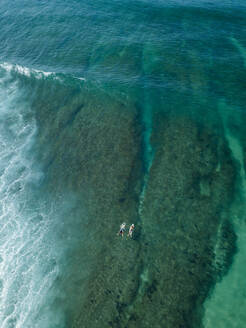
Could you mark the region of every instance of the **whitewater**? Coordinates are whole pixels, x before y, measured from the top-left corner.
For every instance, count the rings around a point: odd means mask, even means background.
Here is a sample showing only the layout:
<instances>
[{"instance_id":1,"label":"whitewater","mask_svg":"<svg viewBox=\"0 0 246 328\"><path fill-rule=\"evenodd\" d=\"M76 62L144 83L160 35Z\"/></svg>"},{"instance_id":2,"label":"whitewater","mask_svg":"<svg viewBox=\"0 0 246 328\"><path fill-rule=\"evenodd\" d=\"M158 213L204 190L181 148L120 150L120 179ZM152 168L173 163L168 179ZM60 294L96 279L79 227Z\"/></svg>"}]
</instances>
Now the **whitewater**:
<instances>
[{"instance_id":1,"label":"whitewater","mask_svg":"<svg viewBox=\"0 0 246 328\"><path fill-rule=\"evenodd\" d=\"M52 238L52 223L50 219L54 214L44 201L40 201L36 197L39 185L43 175L41 170L35 162L34 156L32 155L37 128L35 120L31 115L28 102L23 95L23 90L20 90L18 80L13 80L10 70L4 70L1 66L0 93L0 209L0 285L1 289L0 304L0 324L1 328L48 327L45 323L48 312L42 318L42 309L45 297L47 302L47 294L58 274L59 268L57 264L58 256L53 247L54 238Z\"/></svg>"}]
</instances>

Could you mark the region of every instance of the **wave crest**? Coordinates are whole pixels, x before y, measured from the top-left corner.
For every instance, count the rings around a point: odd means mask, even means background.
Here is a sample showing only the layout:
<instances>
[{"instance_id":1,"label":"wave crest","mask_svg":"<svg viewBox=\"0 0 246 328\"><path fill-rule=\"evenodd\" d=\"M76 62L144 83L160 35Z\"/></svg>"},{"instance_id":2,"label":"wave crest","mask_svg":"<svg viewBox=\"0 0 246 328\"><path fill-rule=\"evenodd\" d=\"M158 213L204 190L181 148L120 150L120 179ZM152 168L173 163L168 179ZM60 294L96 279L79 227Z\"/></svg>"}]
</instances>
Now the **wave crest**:
<instances>
[{"instance_id":1,"label":"wave crest","mask_svg":"<svg viewBox=\"0 0 246 328\"><path fill-rule=\"evenodd\" d=\"M49 77L50 77L57 80L62 81L66 78L65 77L63 73L51 72L30 68L17 64L13 64L6 62L2 62L4 63L0 63L0 69L2 69L6 72L10 73L15 73L28 77L33 77L37 79L43 79ZM85 82L87 80L83 77L77 77L73 75L70 75L71 78L81 81Z\"/></svg>"}]
</instances>

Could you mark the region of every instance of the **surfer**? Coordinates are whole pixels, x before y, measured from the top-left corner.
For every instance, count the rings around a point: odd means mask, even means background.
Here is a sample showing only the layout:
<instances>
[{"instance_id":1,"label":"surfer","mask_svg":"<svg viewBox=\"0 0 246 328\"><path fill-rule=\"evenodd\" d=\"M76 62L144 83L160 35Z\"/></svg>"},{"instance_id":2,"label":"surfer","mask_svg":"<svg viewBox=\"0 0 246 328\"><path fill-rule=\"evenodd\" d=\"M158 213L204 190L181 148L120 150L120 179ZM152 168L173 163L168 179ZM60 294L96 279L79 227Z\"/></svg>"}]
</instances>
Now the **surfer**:
<instances>
[{"instance_id":1,"label":"surfer","mask_svg":"<svg viewBox=\"0 0 246 328\"><path fill-rule=\"evenodd\" d=\"M132 234L135 226L133 225L135 224L132 224L129 229L128 237L129 235L132 239Z\"/></svg>"},{"instance_id":2,"label":"surfer","mask_svg":"<svg viewBox=\"0 0 246 328\"><path fill-rule=\"evenodd\" d=\"M126 224L124 221L120 226L119 234L120 236L121 234L122 238L125 230Z\"/></svg>"}]
</instances>

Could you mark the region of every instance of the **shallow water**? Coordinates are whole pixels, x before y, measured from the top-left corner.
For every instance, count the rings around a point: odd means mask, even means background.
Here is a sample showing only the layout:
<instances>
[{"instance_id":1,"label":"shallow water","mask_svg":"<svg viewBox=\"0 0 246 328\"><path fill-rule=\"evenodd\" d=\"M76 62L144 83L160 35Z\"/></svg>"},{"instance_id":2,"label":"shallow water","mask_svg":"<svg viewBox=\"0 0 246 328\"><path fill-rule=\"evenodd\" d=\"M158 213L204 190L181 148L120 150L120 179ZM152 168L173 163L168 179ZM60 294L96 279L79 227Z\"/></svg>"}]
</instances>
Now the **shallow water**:
<instances>
[{"instance_id":1,"label":"shallow water","mask_svg":"<svg viewBox=\"0 0 246 328\"><path fill-rule=\"evenodd\" d=\"M0 325L5 328L34 327L38 328L73 327L244 327L245 323L244 306L245 201L245 103L244 80L246 64L245 21L246 5L241 1L164 1L76 1L17 1L13 3L3 0L0 10L1 29L0 40L0 221ZM133 240L115 236L122 221L136 224Z\"/></svg>"}]
</instances>

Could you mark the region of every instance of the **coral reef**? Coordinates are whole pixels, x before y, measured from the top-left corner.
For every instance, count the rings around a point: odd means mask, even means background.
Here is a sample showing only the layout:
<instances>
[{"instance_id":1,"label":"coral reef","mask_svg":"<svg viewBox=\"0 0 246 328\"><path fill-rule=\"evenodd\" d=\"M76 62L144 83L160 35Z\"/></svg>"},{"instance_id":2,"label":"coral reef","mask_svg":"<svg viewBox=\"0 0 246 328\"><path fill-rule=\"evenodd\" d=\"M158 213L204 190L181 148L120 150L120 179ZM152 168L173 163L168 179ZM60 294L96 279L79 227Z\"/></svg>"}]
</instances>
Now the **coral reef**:
<instances>
[{"instance_id":1,"label":"coral reef","mask_svg":"<svg viewBox=\"0 0 246 328\"><path fill-rule=\"evenodd\" d=\"M67 326L75 328L118 327L199 327L202 313L202 305L217 277L226 273L225 266L231 264L235 242L232 227L224 221L223 213L228 209L233 198L235 174L234 166L230 152L224 138L184 115L174 116L170 114L156 115L151 140L154 150L150 165L145 164L146 158L143 153L146 146L144 127L145 122L133 103L125 104L115 100L97 90L97 94L84 90L80 91L72 96L72 102L66 103L60 108L37 111L40 127L38 136L41 147L40 160L43 164L47 173L43 183L43 189L57 198L64 194L76 195L76 201L69 214L78 222L77 227L81 234L81 241L68 253L71 257L69 271L66 276L57 281L57 288L62 289L62 296L56 302L65 308ZM117 230L123 221L137 224L133 239L117 237ZM223 247L218 241L220 235L225 242ZM216 258L215 245L220 245L218 253ZM223 225L223 234L218 233ZM227 248L228 235L231 240ZM61 219L69 221L69 216Z\"/></svg>"}]
</instances>

